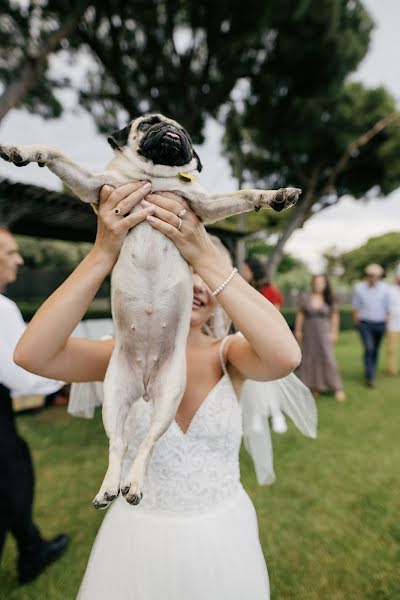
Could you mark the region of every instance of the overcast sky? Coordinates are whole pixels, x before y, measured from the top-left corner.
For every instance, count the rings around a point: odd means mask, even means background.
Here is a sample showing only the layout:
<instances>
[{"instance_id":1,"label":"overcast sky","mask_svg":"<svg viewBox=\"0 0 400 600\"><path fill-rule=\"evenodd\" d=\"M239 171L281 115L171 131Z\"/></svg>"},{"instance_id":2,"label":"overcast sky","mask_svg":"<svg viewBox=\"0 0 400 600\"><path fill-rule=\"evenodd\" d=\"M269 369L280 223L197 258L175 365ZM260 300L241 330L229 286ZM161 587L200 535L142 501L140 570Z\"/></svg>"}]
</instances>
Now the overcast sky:
<instances>
[{"instance_id":1,"label":"overcast sky","mask_svg":"<svg viewBox=\"0 0 400 600\"><path fill-rule=\"evenodd\" d=\"M391 231L400 231L400 189L383 200L360 203L345 198L338 206L327 210L309 220L304 227L293 235L287 246L288 251L304 260L316 271L321 267L321 252L334 245L343 250L359 245L372 236ZM3 121L0 134L2 141L29 144L38 143L56 146L74 159L92 169L99 170L111 159L112 153L104 137L97 134L92 120L83 110L66 111L61 119L46 121L21 111L13 110ZM363 0L376 24L369 52L356 75L357 79L371 86L384 84L400 103L400 52L399 29L400 4L398 0ZM202 181L207 189L215 191L235 191L235 182L231 177L229 167L220 152L221 128L211 121L206 128L206 144L198 149L204 166ZM34 183L53 189L60 189L59 180L46 169L40 169L34 164L20 169L1 161L0 174L16 180ZM74 106L74 101L67 95L64 100Z\"/></svg>"}]
</instances>

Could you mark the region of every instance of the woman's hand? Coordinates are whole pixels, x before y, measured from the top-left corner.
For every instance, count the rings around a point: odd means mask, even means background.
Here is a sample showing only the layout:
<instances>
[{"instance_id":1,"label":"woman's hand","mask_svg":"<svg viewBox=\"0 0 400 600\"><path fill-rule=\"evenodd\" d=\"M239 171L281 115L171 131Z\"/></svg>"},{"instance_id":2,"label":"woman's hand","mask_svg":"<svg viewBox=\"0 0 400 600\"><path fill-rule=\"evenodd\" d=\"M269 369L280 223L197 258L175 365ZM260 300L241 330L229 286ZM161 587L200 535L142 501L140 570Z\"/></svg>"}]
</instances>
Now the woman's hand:
<instances>
[{"instance_id":1,"label":"woman's hand","mask_svg":"<svg viewBox=\"0 0 400 600\"><path fill-rule=\"evenodd\" d=\"M116 189L107 185L103 186L100 192L100 198L97 233L93 250L96 254L100 254L104 255L106 259L110 261L110 269L113 267L118 257L123 241L130 229L146 219L150 215L154 212L154 207L150 206L141 209L129 215L131 209L141 201L151 191L151 183L144 181L135 181L124 185Z\"/></svg>"},{"instance_id":2,"label":"woman's hand","mask_svg":"<svg viewBox=\"0 0 400 600\"><path fill-rule=\"evenodd\" d=\"M153 206L155 209L154 214L147 217L148 222L155 228L167 235L175 244L181 254L192 267L196 271L198 265L205 262L209 264L209 261L221 256L218 250L212 242L207 232L202 224L183 198L175 194L167 192L161 192L159 193L152 193L149 197L142 201L142 206L146 208ZM185 207L186 213L181 220L182 222L179 230L180 220L179 213Z\"/></svg>"}]
</instances>

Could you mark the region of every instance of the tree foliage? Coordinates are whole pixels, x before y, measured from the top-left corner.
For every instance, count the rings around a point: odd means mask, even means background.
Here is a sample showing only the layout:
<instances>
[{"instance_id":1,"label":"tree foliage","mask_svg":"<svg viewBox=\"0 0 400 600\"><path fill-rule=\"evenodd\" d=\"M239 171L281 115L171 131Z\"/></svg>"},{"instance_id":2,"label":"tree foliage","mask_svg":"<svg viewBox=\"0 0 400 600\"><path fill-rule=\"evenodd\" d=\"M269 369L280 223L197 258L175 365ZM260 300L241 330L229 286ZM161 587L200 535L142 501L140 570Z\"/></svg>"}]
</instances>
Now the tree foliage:
<instances>
[{"instance_id":1,"label":"tree foliage","mask_svg":"<svg viewBox=\"0 0 400 600\"><path fill-rule=\"evenodd\" d=\"M353 281L362 277L366 266L371 263L377 263L383 266L386 271L393 269L400 261L400 232L392 232L383 235L371 238L364 244L348 252L339 253L332 250L325 255L329 268L330 272L342 271L342 278L348 281Z\"/></svg>"},{"instance_id":2,"label":"tree foliage","mask_svg":"<svg viewBox=\"0 0 400 600\"><path fill-rule=\"evenodd\" d=\"M360 198L373 189L385 195L400 184L400 127L394 101L383 88L367 89L349 78L366 54L373 24L360 0L302 0L294 4L289 0L248 0L245 7L239 0L227 0L196 2L192 0L70 0L45 0L27 3L0 0L2 15L0 22L0 81L5 89L10 88L28 63L36 61L37 77L20 96L19 105L46 117L58 116L62 109L56 90L67 82L49 72L49 53L40 53L55 33L68 25L69 33L52 45L53 51L64 48L82 69L87 69L79 101L93 117L100 131L108 131L144 111L162 111L178 119L189 129L195 142L203 141L203 123L210 114L226 124L225 150L239 183L268 188L294 185L304 188L297 208L279 215L266 211L248 218L250 229L264 227L283 231L269 258L271 270L277 266L288 238L308 217L338 201L345 193ZM90 67L77 63L84 50L92 60ZM387 121L391 113L395 118Z\"/></svg>"},{"instance_id":3,"label":"tree foliage","mask_svg":"<svg viewBox=\"0 0 400 600\"><path fill-rule=\"evenodd\" d=\"M273 246L262 239L256 238L247 239L246 246L247 257L256 257L265 262ZM278 274L284 274L296 269L305 267L303 263L288 253L284 253L281 261L277 270Z\"/></svg>"},{"instance_id":4,"label":"tree foliage","mask_svg":"<svg viewBox=\"0 0 400 600\"><path fill-rule=\"evenodd\" d=\"M24 259L25 266L34 269L58 269L73 270L90 250L92 244L81 242L81 243L39 239L26 236L16 236L21 253Z\"/></svg>"},{"instance_id":5,"label":"tree foliage","mask_svg":"<svg viewBox=\"0 0 400 600\"><path fill-rule=\"evenodd\" d=\"M94 116L101 131L116 127L121 110L126 119L147 111L160 111L173 116L187 127L197 142L202 141L202 129L206 115L217 115L219 108L228 98L238 79L254 70L263 34L267 27L268 4L257 0L249 0L244 11L241 0L227 0L196 2L189 0L138 0L128 3L106 0L88 14L79 27L79 35L95 56L98 64L88 72L86 88L81 91L81 102Z\"/></svg>"},{"instance_id":6,"label":"tree foliage","mask_svg":"<svg viewBox=\"0 0 400 600\"><path fill-rule=\"evenodd\" d=\"M233 103L227 119L226 152L235 165L237 123L240 118L243 133L242 149L245 180L253 187L281 187L294 185L303 188L303 193L296 208L288 212L282 222L282 234L270 259L271 271L279 263L285 243L295 229L316 212L334 204L346 193L360 198L373 189L386 194L400 185L400 128L394 100L384 88L368 89L359 83L349 81L348 77L356 68L367 52L372 23L362 3L345 0L310 0L301 4L301 9L290 16L290 3L282 3L282 10L275 15L270 24L275 32L269 49L260 65L260 76L249 81L249 91L242 103ZM393 119L386 122L387 115L393 115Z\"/></svg>"},{"instance_id":7,"label":"tree foliage","mask_svg":"<svg viewBox=\"0 0 400 600\"><path fill-rule=\"evenodd\" d=\"M55 92L67 84L65 77L50 73L49 64L50 57L68 44L67 39L76 28L79 20L83 15L90 0L51 0L40 2L18 2L10 0L0 0L0 120L14 107L24 108L45 118L59 117L62 112L62 106Z\"/></svg>"}]
</instances>

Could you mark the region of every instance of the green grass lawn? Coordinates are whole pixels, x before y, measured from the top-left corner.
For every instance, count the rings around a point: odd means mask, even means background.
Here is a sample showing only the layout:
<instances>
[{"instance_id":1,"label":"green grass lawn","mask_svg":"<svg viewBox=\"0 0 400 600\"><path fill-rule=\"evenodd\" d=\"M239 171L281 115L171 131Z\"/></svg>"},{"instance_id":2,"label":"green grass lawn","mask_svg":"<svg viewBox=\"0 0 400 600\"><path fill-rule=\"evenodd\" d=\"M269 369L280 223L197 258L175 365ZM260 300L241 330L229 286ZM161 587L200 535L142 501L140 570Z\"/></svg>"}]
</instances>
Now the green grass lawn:
<instances>
[{"instance_id":1,"label":"green grass lawn","mask_svg":"<svg viewBox=\"0 0 400 600\"><path fill-rule=\"evenodd\" d=\"M249 457L242 452L242 475L245 486L254 501L259 519L260 535L269 570L273 600L383 600L400 598L400 401L399 378L389 378L381 374L375 390L365 389L362 378L359 342L354 332L342 334L337 350L348 397L348 402L338 404L329 396L319 397L319 435L316 441L307 440L292 429L284 436L273 435L277 481L271 488L257 486ZM61 531L68 532L73 540L68 553L35 582L23 588L16 588L15 549L13 541L9 538L4 553L0 583L0 597L9 600L74 600L94 538L104 513L97 513L90 504L103 475L106 462L106 439L99 416L93 421L69 418L63 409L51 409L35 415L18 417L19 428L33 450L37 479L35 517L44 534L49 537Z\"/></svg>"}]
</instances>

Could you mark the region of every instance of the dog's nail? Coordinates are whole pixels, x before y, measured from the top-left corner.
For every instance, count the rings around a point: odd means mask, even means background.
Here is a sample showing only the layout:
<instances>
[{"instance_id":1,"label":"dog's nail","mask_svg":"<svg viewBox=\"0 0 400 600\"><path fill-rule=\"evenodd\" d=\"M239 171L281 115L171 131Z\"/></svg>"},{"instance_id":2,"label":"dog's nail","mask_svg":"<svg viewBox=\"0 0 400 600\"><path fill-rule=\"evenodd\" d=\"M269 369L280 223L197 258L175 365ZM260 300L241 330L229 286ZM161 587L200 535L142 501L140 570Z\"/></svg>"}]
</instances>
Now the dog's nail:
<instances>
[{"instance_id":1,"label":"dog's nail","mask_svg":"<svg viewBox=\"0 0 400 600\"><path fill-rule=\"evenodd\" d=\"M134 494L130 497L128 497L126 498L128 502L132 505L138 505L140 502L143 496L142 493L139 493L139 495Z\"/></svg>"},{"instance_id":2,"label":"dog's nail","mask_svg":"<svg viewBox=\"0 0 400 600\"><path fill-rule=\"evenodd\" d=\"M108 506L108 502L100 502L96 500L95 499L92 503L95 509L103 509L107 507Z\"/></svg>"},{"instance_id":3,"label":"dog's nail","mask_svg":"<svg viewBox=\"0 0 400 600\"><path fill-rule=\"evenodd\" d=\"M112 502L116 497L116 495L114 494L111 495L106 492L104 496L107 501Z\"/></svg>"}]
</instances>

